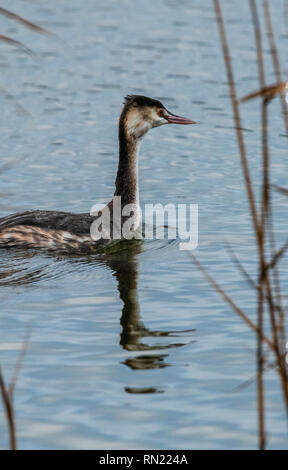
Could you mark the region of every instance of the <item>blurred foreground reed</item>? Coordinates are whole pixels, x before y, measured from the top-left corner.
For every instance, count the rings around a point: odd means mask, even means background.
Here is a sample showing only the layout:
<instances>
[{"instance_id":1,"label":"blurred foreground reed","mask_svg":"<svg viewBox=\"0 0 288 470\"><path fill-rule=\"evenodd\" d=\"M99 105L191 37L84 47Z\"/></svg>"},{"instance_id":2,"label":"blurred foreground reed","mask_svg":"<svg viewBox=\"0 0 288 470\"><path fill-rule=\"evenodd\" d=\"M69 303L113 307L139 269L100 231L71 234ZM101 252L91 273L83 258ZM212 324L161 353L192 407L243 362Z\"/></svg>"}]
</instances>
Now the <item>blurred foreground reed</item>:
<instances>
[{"instance_id":1,"label":"blurred foreground reed","mask_svg":"<svg viewBox=\"0 0 288 470\"><path fill-rule=\"evenodd\" d=\"M249 317L230 297L192 254L193 261L225 301L256 334L257 342L256 354L257 372L257 377L259 448L266 449L265 404L265 388L264 375L267 363L267 352L271 351L281 386L284 406L288 417L288 391L286 353L286 320L287 306L284 307L281 292L278 265L288 248L288 242L276 249L273 222L273 205L271 197L271 189L276 189L284 194L288 192L287 188L278 188L271 184L269 134L268 105L274 98L279 96L286 134L288 139L288 115L286 99L284 94L288 87L287 82L283 81L274 35L268 1L262 0L262 8L268 41L275 74L275 83L267 85L265 79L265 69L263 57L263 42L258 10L259 1L256 5L256 0L249 0L254 31L259 81L259 90L251 92L239 100L237 96L236 83L234 77L228 42L223 18L220 0L213 0L214 7L219 31L229 88L236 133L249 208L257 251L258 275L255 281L243 266L235 253L229 248L231 258L244 277L257 294L257 321L253 322ZM262 166L261 201L258 208L255 200L254 187L249 168L240 112L240 104L256 98L261 98L261 145L262 149L261 162ZM268 319L270 332L269 337L264 328Z\"/></svg>"},{"instance_id":2,"label":"blurred foreground reed","mask_svg":"<svg viewBox=\"0 0 288 470\"><path fill-rule=\"evenodd\" d=\"M17 446L15 414L13 400L14 391L19 373L21 368L28 345L29 339L28 334L21 348L14 372L9 385L5 381L0 362L0 395L2 399L2 403L7 422L9 438L9 445L11 450L16 450ZM42 27L8 10L1 7L0 10L0 15L1 15L26 27L37 33L52 35L49 31ZM12 38L2 34L0 34L0 41L19 48L30 54L34 53L22 43ZM11 100L15 98L8 92L1 87L1 91ZM17 103L19 109L24 110L25 114L29 114L22 106ZM2 174L3 167L0 171Z\"/></svg>"}]
</instances>

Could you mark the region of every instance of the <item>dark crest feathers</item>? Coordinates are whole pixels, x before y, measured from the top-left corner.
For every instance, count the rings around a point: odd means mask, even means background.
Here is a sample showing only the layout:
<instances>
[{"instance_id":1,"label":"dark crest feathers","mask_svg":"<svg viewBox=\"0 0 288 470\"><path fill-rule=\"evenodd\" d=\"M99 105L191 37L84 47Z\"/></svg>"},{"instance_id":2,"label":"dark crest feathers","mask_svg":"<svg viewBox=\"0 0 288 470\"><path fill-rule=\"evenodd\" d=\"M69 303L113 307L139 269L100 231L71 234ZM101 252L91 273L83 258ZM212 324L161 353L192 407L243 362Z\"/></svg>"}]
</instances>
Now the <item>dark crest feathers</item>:
<instances>
[{"instance_id":1,"label":"dark crest feathers","mask_svg":"<svg viewBox=\"0 0 288 470\"><path fill-rule=\"evenodd\" d=\"M160 108L164 108L163 104L159 101L142 95L126 95L124 104L127 105L136 105L141 107L142 106L148 106Z\"/></svg>"}]
</instances>

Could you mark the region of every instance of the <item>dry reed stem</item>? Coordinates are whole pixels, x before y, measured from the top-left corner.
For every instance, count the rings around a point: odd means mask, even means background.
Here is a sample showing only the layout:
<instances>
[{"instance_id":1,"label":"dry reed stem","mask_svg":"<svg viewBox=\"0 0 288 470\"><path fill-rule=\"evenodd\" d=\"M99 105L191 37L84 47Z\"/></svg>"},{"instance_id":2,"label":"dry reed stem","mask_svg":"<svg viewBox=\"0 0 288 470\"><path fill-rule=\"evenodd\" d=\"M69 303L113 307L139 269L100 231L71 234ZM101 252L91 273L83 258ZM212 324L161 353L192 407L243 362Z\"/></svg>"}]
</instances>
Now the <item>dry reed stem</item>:
<instances>
[{"instance_id":1,"label":"dry reed stem","mask_svg":"<svg viewBox=\"0 0 288 470\"><path fill-rule=\"evenodd\" d=\"M266 446L265 419L265 396L263 376L264 362L263 342L261 336L257 334L257 378L258 430L259 449L264 450ZM261 88L265 88L265 70L264 66L262 46L260 25L257 8L255 0L249 0L250 7L253 21L255 39L257 54L257 59L259 80ZM264 297L262 278L261 273L262 267L258 266L258 297L257 320L257 326L259 331L263 331ZM263 189L267 187L267 174L263 171L261 219L261 224L260 229L262 234L261 239L262 243L264 243L264 235L266 216L266 203L268 203L268 193ZM263 133L263 129L265 129L265 124L262 119L262 147L263 167L264 169L264 161L268 162L268 152L265 147L264 142L265 133ZM262 116L264 116L263 107L262 108ZM265 100L263 100L264 105Z\"/></svg>"},{"instance_id":2,"label":"dry reed stem","mask_svg":"<svg viewBox=\"0 0 288 470\"><path fill-rule=\"evenodd\" d=\"M272 259L268 265L267 263L266 270L273 269L275 266L279 261L281 257L285 254L288 249L288 242L286 242L274 255Z\"/></svg>"},{"instance_id":3,"label":"dry reed stem","mask_svg":"<svg viewBox=\"0 0 288 470\"><path fill-rule=\"evenodd\" d=\"M23 25L28 28L33 30L38 33L49 35L51 34L49 31L42 27L16 14L4 8L0 7L0 14L6 17Z\"/></svg>"},{"instance_id":4,"label":"dry reed stem","mask_svg":"<svg viewBox=\"0 0 288 470\"><path fill-rule=\"evenodd\" d=\"M279 192L280 192L286 195L287 197L288 195L288 189L280 187L276 185L272 185L273 188Z\"/></svg>"},{"instance_id":5,"label":"dry reed stem","mask_svg":"<svg viewBox=\"0 0 288 470\"><path fill-rule=\"evenodd\" d=\"M268 297L272 300L269 303L269 311L274 343L276 348L276 356L278 364L278 371L280 375L287 416L288 414L288 389L286 365L279 343L281 341L284 347L285 336L284 313L280 317L279 325L277 325L274 314L273 301L273 295L271 288L269 276L269 272L266 268L265 258L264 261L262 274L265 276L265 281ZM283 85L281 75L280 64L277 51L269 7L267 0L263 0L263 5L267 36L269 41L274 70L278 83ZM263 144L268 155L267 109L268 100L264 98L262 109L263 131ZM288 137L288 113L286 100L284 95L280 94L281 105L286 129L286 133ZM269 181L269 159L266 163L263 158L263 168L266 164L267 166L264 170L267 174L267 180L266 182L268 195L270 186ZM266 204L272 215L272 207L268 200ZM274 282L277 282L277 271L274 271ZM280 286L276 284L277 291L280 292ZM277 270L276 263L273 270Z\"/></svg>"},{"instance_id":6,"label":"dry reed stem","mask_svg":"<svg viewBox=\"0 0 288 470\"><path fill-rule=\"evenodd\" d=\"M278 83L267 86L261 84L261 88L258 90L248 94L241 98L239 102L243 103L259 97L263 97L268 101L269 101L275 98L278 94L285 93L286 89L288 93L288 82L278 82Z\"/></svg>"},{"instance_id":7,"label":"dry reed stem","mask_svg":"<svg viewBox=\"0 0 288 470\"><path fill-rule=\"evenodd\" d=\"M268 0L263 0L263 4L264 14L266 26L266 31L270 46L270 51L273 63L275 76L278 83L282 82L281 72L277 49L276 44L274 37L273 29ZM282 112L284 120L286 132L288 138L288 110L286 101L285 97L282 93L280 96Z\"/></svg>"},{"instance_id":8,"label":"dry reed stem","mask_svg":"<svg viewBox=\"0 0 288 470\"><path fill-rule=\"evenodd\" d=\"M274 306L269 277L267 274L265 259L265 253L263 239L262 224L259 224L255 205L253 193L249 171L247 163L246 152L242 135L240 115L238 107L238 101L236 95L236 91L231 62L227 40L219 0L214 0L214 4L221 40L229 86L234 115L235 124L238 141L241 160L246 185L246 189L250 205L250 209L259 253L261 267L260 280L264 279L267 292L269 310L273 340L275 346L275 350L280 370L283 377L287 374L283 367L283 359L281 355L278 342L277 327L275 319ZM288 390L285 394L285 401L288 410ZM284 383L282 379L282 384L284 388Z\"/></svg>"},{"instance_id":9,"label":"dry reed stem","mask_svg":"<svg viewBox=\"0 0 288 470\"><path fill-rule=\"evenodd\" d=\"M22 49L26 52L30 54L31 55L35 54L34 53L22 43L7 36L0 34L0 41L4 42L10 45L18 47Z\"/></svg>"},{"instance_id":10,"label":"dry reed stem","mask_svg":"<svg viewBox=\"0 0 288 470\"><path fill-rule=\"evenodd\" d=\"M0 389L4 408L6 416L8 426L9 434L10 449L12 450L16 450L17 445L16 444L16 434L15 417L14 413L13 402L9 394L8 389L5 383L1 368L1 365L0 367Z\"/></svg>"},{"instance_id":11,"label":"dry reed stem","mask_svg":"<svg viewBox=\"0 0 288 470\"><path fill-rule=\"evenodd\" d=\"M246 152L241 127L241 122L232 67L223 19L219 0L213 0L221 40L234 116L235 126L249 204L258 250L259 261L258 274L258 304L257 327L234 303L194 257L194 261L209 281L228 303L249 325L257 334L258 382L258 407L259 441L260 448L265 448L264 411L263 362L263 341L268 342L264 339L263 327L264 301L268 306L273 342L269 341L273 346L273 350L275 354L287 413L288 411L288 394L286 366L279 342L285 336L284 325L283 321L277 324L275 316L275 311L279 312L282 319L284 314L281 303L275 304L274 297L266 261L265 244L265 233L269 213L272 218L272 209L270 201L270 184L269 179L270 171L268 137L268 111L267 107L269 100L286 88L288 84L281 82L279 62L277 67L277 52L275 48L269 47L273 52L275 65L275 56L279 83L269 87L265 87L265 73L259 19L255 0L250 0L250 6L253 19L260 87L260 91L254 92L244 97L241 101L247 101L258 96L262 96L262 195L261 212L259 218L257 213L246 156ZM280 300L280 288L277 270L276 261L273 269L274 285ZM271 218L270 227L270 239L271 251L274 256L274 235ZM274 39L271 20L269 24L270 42ZM240 264L241 271L251 284L251 278ZM268 5L266 5L266 24L267 22L267 11Z\"/></svg>"},{"instance_id":12,"label":"dry reed stem","mask_svg":"<svg viewBox=\"0 0 288 470\"><path fill-rule=\"evenodd\" d=\"M0 390L8 427L9 437L10 450L16 450L17 446L16 434L15 411L14 413L13 397L14 391L16 384L24 359L29 343L30 333L28 330L21 349L19 353L18 359L9 386L6 385L2 371L1 366L0 367Z\"/></svg>"},{"instance_id":13,"label":"dry reed stem","mask_svg":"<svg viewBox=\"0 0 288 470\"><path fill-rule=\"evenodd\" d=\"M245 314L241 308L236 305L233 301L221 287L214 279L206 270L194 255L190 254L191 258L195 264L203 274L209 282L222 297L226 302L226 303L232 307L232 308L245 322L257 335L259 335L272 351L275 352L275 347L272 341L262 332L258 328L250 318Z\"/></svg>"},{"instance_id":14,"label":"dry reed stem","mask_svg":"<svg viewBox=\"0 0 288 470\"><path fill-rule=\"evenodd\" d=\"M241 120L238 103L234 78L228 45L219 0L213 0L221 40L223 55L224 57L230 92L230 96L232 104L236 131L242 166L248 199L255 233L259 236L257 214L253 190L249 171L244 140L242 130Z\"/></svg>"},{"instance_id":15,"label":"dry reed stem","mask_svg":"<svg viewBox=\"0 0 288 470\"><path fill-rule=\"evenodd\" d=\"M240 261L236 254L233 250L229 244L228 245L228 249L232 261L241 273L244 278L248 283L251 287L258 291L260 289L260 285L255 282L251 277ZM276 311L280 314L284 313L283 312L282 307L274 302L274 307ZM267 292L263 292L264 299L268 302L270 301L266 293ZM266 264L266 269L272 269L274 266L269 265L271 264ZM287 244L287 249L288 247L288 242Z\"/></svg>"}]
</instances>

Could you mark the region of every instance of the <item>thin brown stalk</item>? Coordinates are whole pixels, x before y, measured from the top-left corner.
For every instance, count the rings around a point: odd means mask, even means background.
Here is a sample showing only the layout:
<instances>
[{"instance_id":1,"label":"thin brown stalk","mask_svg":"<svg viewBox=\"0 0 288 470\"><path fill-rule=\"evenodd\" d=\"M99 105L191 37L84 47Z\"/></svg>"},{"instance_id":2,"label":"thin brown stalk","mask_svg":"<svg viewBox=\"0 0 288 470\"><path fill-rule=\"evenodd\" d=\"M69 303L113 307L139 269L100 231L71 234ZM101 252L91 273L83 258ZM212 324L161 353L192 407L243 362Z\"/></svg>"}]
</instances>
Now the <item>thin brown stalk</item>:
<instances>
[{"instance_id":1,"label":"thin brown stalk","mask_svg":"<svg viewBox=\"0 0 288 470\"><path fill-rule=\"evenodd\" d=\"M270 51L273 63L274 71L276 78L278 82L282 82L281 71L279 59L275 40L274 36L273 29L270 12L269 4L267 0L263 0L263 6L265 19L267 36L269 41L270 47ZM280 96L282 112L284 120L287 137L288 137L288 110L286 101L285 97L282 93Z\"/></svg>"},{"instance_id":2,"label":"thin brown stalk","mask_svg":"<svg viewBox=\"0 0 288 470\"><path fill-rule=\"evenodd\" d=\"M263 374L264 364L264 360L263 341L261 336L257 334L257 393L258 401L257 399L258 411L258 429L259 449L264 450L266 446L265 419L265 402ZM263 332L263 315L264 311L263 290L263 286L260 281L258 292L258 300L257 323L257 327L259 331Z\"/></svg>"},{"instance_id":3,"label":"thin brown stalk","mask_svg":"<svg viewBox=\"0 0 288 470\"><path fill-rule=\"evenodd\" d=\"M1 368L1 365L0 368L0 389L4 408L8 425L9 433L10 449L12 450L16 450L16 437L15 418L14 414L13 403L5 383Z\"/></svg>"},{"instance_id":4,"label":"thin brown stalk","mask_svg":"<svg viewBox=\"0 0 288 470\"><path fill-rule=\"evenodd\" d=\"M257 283L253 280L251 276L240 261L238 257L230 245L231 244L227 244L227 248L230 255L232 261L239 270L243 276L250 286L251 287L257 290L259 289L259 287Z\"/></svg>"},{"instance_id":5,"label":"thin brown stalk","mask_svg":"<svg viewBox=\"0 0 288 470\"><path fill-rule=\"evenodd\" d=\"M279 343L281 337L278 333L278 325L274 314L278 309L282 312L281 305L276 305L267 266L265 247L265 234L268 217L272 212L270 201L270 188L269 179L270 171L268 137L268 112L267 107L269 100L287 88L287 83L282 83L279 64L277 69L278 73L277 77L278 83L269 87L265 87L265 73L261 37L260 24L255 0L249 0L253 19L257 57L260 90L245 96L241 101L247 101L258 96L262 96L262 199L260 216L258 217L247 161L246 152L241 127L241 122L232 67L223 19L219 0L213 0L219 29L229 86L237 137L249 204L258 251L259 258L258 279L258 308L257 325L253 325L253 329L257 332L258 384L258 404L259 442L260 448L265 448L264 409L263 363L263 318L265 301L267 300L273 341L271 341L276 359L286 408L288 412L288 393L286 367ZM239 309L207 272L198 265L209 281L239 315ZM271 20L269 25L270 39L270 48L272 52L271 39L274 40ZM274 233L270 237L270 244L273 249ZM274 46L274 66L276 57L278 59L276 48ZM246 315L241 311L242 318L248 323ZM274 286L278 281L278 277L274 274ZM266 24L267 22L267 10L266 12ZM280 97L285 99L284 95Z\"/></svg>"},{"instance_id":6,"label":"thin brown stalk","mask_svg":"<svg viewBox=\"0 0 288 470\"><path fill-rule=\"evenodd\" d=\"M17 447L16 436L16 428L14 408L13 401L13 396L15 387L24 359L29 343L30 331L28 331L25 338L19 354L11 380L9 386L6 385L2 371L0 365L0 390L3 404L6 416L8 426L10 449L15 451Z\"/></svg>"},{"instance_id":7,"label":"thin brown stalk","mask_svg":"<svg viewBox=\"0 0 288 470\"><path fill-rule=\"evenodd\" d=\"M42 27L16 14L6 9L1 7L0 10L0 14L6 17L23 25L28 28L33 30L36 32L43 34L49 35L51 34L49 31Z\"/></svg>"},{"instance_id":8,"label":"thin brown stalk","mask_svg":"<svg viewBox=\"0 0 288 470\"><path fill-rule=\"evenodd\" d=\"M259 227L259 231L261 235L258 240L259 262L260 260L259 273L259 283L260 289L259 294L262 289L262 283L264 283L267 293L270 318L272 332L281 379L286 407L288 406L288 400L286 380L286 370L283 366L283 361L279 345L278 328L275 316L275 308L273 294L268 273L266 269L265 238L268 212L272 217L272 208L270 202L270 188L269 179L270 171L269 156L268 133L268 111L267 106L271 98L267 93L267 89L265 86L265 75L262 49L260 25L255 1L251 0L250 3L254 26L258 68L259 81L261 89L266 89L266 94L262 95L262 193L261 216ZM259 329L263 323L263 295L258 300L258 323ZM262 347L258 342L258 368L262 360L260 356ZM274 285L278 278L274 272ZM275 91L270 89L270 96ZM272 23L270 29L273 35ZM281 286L277 285L279 292ZM274 239L273 234L271 239Z\"/></svg>"},{"instance_id":9,"label":"thin brown stalk","mask_svg":"<svg viewBox=\"0 0 288 470\"><path fill-rule=\"evenodd\" d=\"M250 93L246 95L239 100L241 104L242 103L246 102L259 97L263 97L269 101L273 99L279 94L283 93L287 90L288 86L288 82L281 82L267 86L259 85L262 87L258 90Z\"/></svg>"},{"instance_id":10,"label":"thin brown stalk","mask_svg":"<svg viewBox=\"0 0 288 470\"><path fill-rule=\"evenodd\" d=\"M277 263L278 263L281 257L287 252L288 248L288 240L274 255L271 261L266 267L267 270L272 269L273 269L276 264Z\"/></svg>"},{"instance_id":11,"label":"thin brown stalk","mask_svg":"<svg viewBox=\"0 0 288 470\"><path fill-rule=\"evenodd\" d=\"M230 94L233 110L236 131L242 166L248 199L255 233L259 236L258 224L256 208L254 197L248 165L244 140L242 130L241 120L238 103L235 84L232 67L228 44L219 0L213 0L221 41L225 63L229 86Z\"/></svg>"},{"instance_id":12,"label":"thin brown stalk","mask_svg":"<svg viewBox=\"0 0 288 470\"><path fill-rule=\"evenodd\" d=\"M270 170L269 151L268 140L268 100L264 98L262 101L262 193L261 216L261 226L262 234L263 250L265 250L265 234L266 230L267 220L268 211L272 211L270 203L270 184L269 180Z\"/></svg>"},{"instance_id":13,"label":"thin brown stalk","mask_svg":"<svg viewBox=\"0 0 288 470\"><path fill-rule=\"evenodd\" d=\"M249 3L251 11L254 28L255 41L257 54L257 59L258 71L260 86L262 89L266 88L265 85L265 71L263 57L262 42L260 24L259 19L256 2L255 0L249 0Z\"/></svg>"},{"instance_id":14,"label":"thin brown stalk","mask_svg":"<svg viewBox=\"0 0 288 470\"><path fill-rule=\"evenodd\" d=\"M260 266L260 270L259 283L265 285L268 299L268 304L273 341L275 347L276 357L278 364L278 371L280 376L286 409L288 414L288 397L287 376L285 363L283 363L283 357L279 343L280 338L282 336L278 330L279 326L276 321L274 299L268 270L266 268L265 237L265 232L266 220L268 212L272 212L269 195L269 159L268 142L267 119L267 107L268 101L263 98L262 109L262 171L263 175L262 190L261 224L260 228L261 236L259 239L258 246Z\"/></svg>"},{"instance_id":15,"label":"thin brown stalk","mask_svg":"<svg viewBox=\"0 0 288 470\"><path fill-rule=\"evenodd\" d=\"M266 446L265 419L265 395L263 375L264 365L264 355L262 338L258 334L257 339L257 389L258 421L258 431L259 449L264 450ZM251 0L249 1L253 22L257 56L258 72L260 85L261 89L265 88L265 72L262 47L261 32L257 8L255 0ZM257 321L257 326L260 331L263 331L264 298L265 294L261 280L260 268L259 267L258 282L258 298ZM262 235L261 239L263 242L266 216L266 207L265 202L268 202L268 194L263 189L262 193L261 228ZM262 149L263 162L268 160L268 153L266 150L264 143L264 138L265 134L263 134ZM263 188L266 188L266 175L263 171ZM262 129L265 129L265 125L262 125ZM266 103L264 99L262 103Z\"/></svg>"},{"instance_id":16,"label":"thin brown stalk","mask_svg":"<svg viewBox=\"0 0 288 470\"><path fill-rule=\"evenodd\" d=\"M271 350L275 352L275 347L272 341L261 331L259 329L251 319L244 313L242 309L238 307L228 295L214 279L206 270L194 255L190 254L191 258L195 264L198 268L203 274L209 282L221 296L225 300L227 304L231 306L232 308L244 321L255 333L261 337L264 342L268 345Z\"/></svg>"},{"instance_id":17,"label":"thin brown stalk","mask_svg":"<svg viewBox=\"0 0 288 470\"><path fill-rule=\"evenodd\" d=\"M4 42L10 45L18 47L22 49L26 52L30 54L31 55L33 55L33 52L22 43L7 36L0 34L0 41Z\"/></svg>"},{"instance_id":18,"label":"thin brown stalk","mask_svg":"<svg viewBox=\"0 0 288 470\"><path fill-rule=\"evenodd\" d=\"M286 195L287 197L288 195L288 189L281 187L280 187L276 185L272 185L273 189L277 190L277 191L282 193Z\"/></svg>"},{"instance_id":19,"label":"thin brown stalk","mask_svg":"<svg viewBox=\"0 0 288 470\"><path fill-rule=\"evenodd\" d=\"M254 383L257 378L257 376L253 376L248 379L247 379L233 389L232 392L237 392L242 390ZM274 368L277 367L277 363L276 365L275 362L268 362L267 358L264 358L264 362L265 362L264 366L264 370L265 372L272 369L276 369Z\"/></svg>"},{"instance_id":20,"label":"thin brown stalk","mask_svg":"<svg viewBox=\"0 0 288 470\"><path fill-rule=\"evenodd\" d=\"M268 235L269 233L270 255L270 259L272 260L276 254L275 241L274 229L273 218L272 210L269 210L271 209L271 205L270 205L269 209L268 220L269 227ZM275 263L272 269L273 271L274 286L275 294L277 301L278 305L280 306L282 305L282 301L279 275L277 263ZM282 323L284 319L284 318L281 319L281 315L283 317L283 311L281 306L280 313L280 318ZM267 267L267 262L266 264L266 269ZM284 329L284 325L282 325L283 327Z\"/></svg>"},{"instance_id":21,"label":"thin brown stalk","mask_svg":"<svg viewBox=\"0 0 288 470\"><path fill-rule=\"evenodd\" d=\"M269 101L275 97L277 93L283 92L283 90L287 88L287 83L277 84L269 87L265 87L265 78L263 69L262 49L258 46L257 48L259 78L261 89L258 93L253 93L245 97L241 100L242 102L257 96L262 96L262 144L263 166L263 179L262 202L262 207L261 216L263 231L263 239L265 238L264 234L266 223L266 218L268 215L269 229L268 236L269 234L270 250L271 256L274 257L275 253L272 206L270 202L269 164L269 158L267 132L267 106ZM277 299L277 305L274 304L275 309L279 312L279 331L282 345L286 343L285 327L284 323L285 313L281 305L281 293L277 263L273 263L273 274L274 288ZM256 43L261 40L258 36ZM251 2L255 4L255 0L250 0ZM267 269L267 265L262 268ZM271 306L271 299L267 299L269 300Z\"/></svg>"},{"instance_id":22,"label":"thin brown stalk","mask_svg":"<svg viewBox=\"0 0 288 470\"><path fill-rule=\"evenodd\" d=\"M288 390L286 366L280 346L279 341L283 342L284 333L283 330L284 326L280 318L280 324L277 325L275 317L273 297L273 293L271 287L268 270L266 269L265 254L265 244L263 244L264 249L260 256L261 258L262 274L265 278L265 284L268 297L272 300L269 303L269 309L273 340L276 350L276 357L278 365L278 371L280 375L285 404L286 406L286 412L288 415ZM266 213L269 211L272 215L272 208L269 199L269 165L267 122L267 105L268 101L264 99L262 109L262 128L263 134L262 136L263 148L266 153L267 161L265 161L265 156L263 153L263 171L266 177L265 186L265 190L267 194L264 204L266 207ZM263 0L263 4L266 27L266 30L270 46L270 52L272 57L275 75L278 82L282 82L280 66L273 30L269 6L267 0ZM281 105L286 129L287 137L288 135L288 113L287 106L284 94L280 94ZM277 278L274 274L274 283ZM278 290L280 290L280 286L277 286ZM276 264L274 269L277 269Z\"/></svg>"},{"instance_id":23,"label":"thin brown stalk","mask_svg":"<svg viewBox=\"0 0 288 470\"><path fill-rule=\"evenodd\" d=\"M265 70L263 57L262 42L261 31L257 7L255 0L249 0L250 7L253 21L255 40L257 55L257 59L259 82L261 90L266 90L266 92L262 100L262 152L263 172L262 195L261 218L262 237L264 240L264 233L266 224L267 210L269 203L269 187L268 185L269 169L268 135L267 130L267 118L268 120L267 110L268 98L267 93L267 88L265 84ZM245 102L245 99L241 100Z\"/></svg>"},{"instance_id":24,"label":"thin brown stalk","mask_svg":"<svg viewBox=\"0 0 288 470\"><path fill-rule=\"evenodd\" d=\"M253 280L250 275L244 267L240 261L236 254L228 244L228 250L230 254L232 262L234 263L250 286L256 290L259 291L260 287L260 285ZM279 304L274 303L274 306L275 310L280 314L278 315L283 315L284 313L282 306L278 305ZM268 302L268 303L272 301L270 300L265 291L263 294L264 296L264 300ZM270 264L266 265L266 269L271 269Z\"/></svg>"}]
</instances>

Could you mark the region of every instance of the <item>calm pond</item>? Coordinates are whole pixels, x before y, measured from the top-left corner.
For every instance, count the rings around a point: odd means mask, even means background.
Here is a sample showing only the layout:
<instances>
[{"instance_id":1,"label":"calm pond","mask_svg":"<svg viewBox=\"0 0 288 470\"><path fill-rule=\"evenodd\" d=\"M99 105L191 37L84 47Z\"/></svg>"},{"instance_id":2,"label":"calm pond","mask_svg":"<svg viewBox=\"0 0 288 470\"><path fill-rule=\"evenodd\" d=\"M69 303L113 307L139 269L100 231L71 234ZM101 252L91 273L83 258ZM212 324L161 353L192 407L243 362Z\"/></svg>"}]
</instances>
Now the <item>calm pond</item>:
<instances>
[{"instance_id":1,"label":"calm pond","mask_svg":"<svg viewBox=\"0 0 288 470\"><path fill-rule=\"evenodd\" d=\"M197 120L198 126L165 126L151 131L142 143L139 167L141 203L199 204L199 244L193 253L231 296L251 317L255 319L256 296L233 264L227 249L228 241L251 274L256 275L256 253L244 186L215 14L210 0L152 0L20 1L1 4L48 29L57 36L38 35L1 16L1 32L22 42L37 54L33 56L5 44L0 47L1 85L14 99L1 94L0 216L28 209L45 209L89 212L93 204L109 202L113 193L118 160L117 123L125 94L142 94L160 99L170 111ZM73 258L39 253L3 250L0 254L0 291L1 313L0 361L7 382L11 376L25 336L30 331L29 345L15 391L15 403L18 445L19 449L166 449L257 449L256 337L224 302L202 276L187 252L179 250L179 240L164 239L132 244L109 256ZM258 80L253 33L248 2L222 1L240 96L258 88ZM278 378L272 368L266 374L268 448L288 449L285 414ZM270 107L273 183L287 187L287 142L277 100ZM245 134L255 189L260 189L259 101L245 104ZM283 14L284 0L270 6L283 68L287 67L287 23ZM287 197L274 193L277 244L284 242L287 234ZM0 409L0 449L8 446L7 427ZM265 49L268 82L275 82L268 45ZM282 289L288 291L287 257L281 265Z\"/></svg>"}]
</instances>

